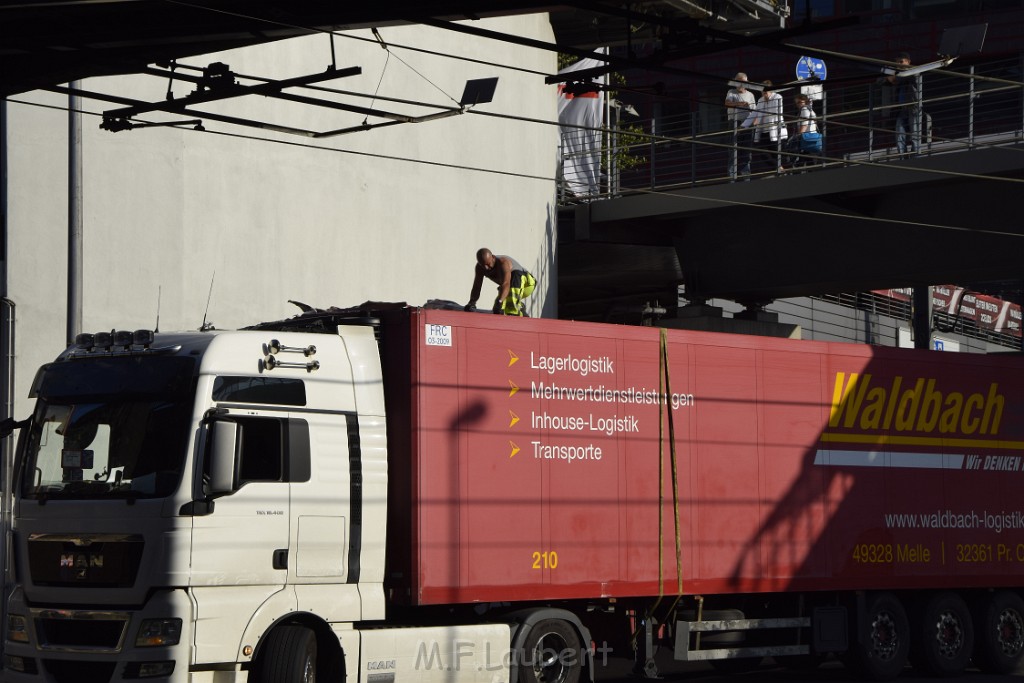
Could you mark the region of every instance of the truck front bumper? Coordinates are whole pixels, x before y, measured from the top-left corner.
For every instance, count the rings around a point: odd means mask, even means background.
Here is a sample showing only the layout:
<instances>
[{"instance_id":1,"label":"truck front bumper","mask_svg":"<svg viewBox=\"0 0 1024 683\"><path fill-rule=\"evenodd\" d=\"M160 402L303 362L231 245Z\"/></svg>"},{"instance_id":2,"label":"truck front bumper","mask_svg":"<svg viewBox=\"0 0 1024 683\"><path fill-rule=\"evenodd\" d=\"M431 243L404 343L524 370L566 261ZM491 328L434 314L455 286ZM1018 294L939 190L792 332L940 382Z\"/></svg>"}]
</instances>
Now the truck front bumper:
<instances>
[{"instance_id":1,"label":"truck front bumper","mask_svg":"<svg viewBox=\"0 0 1024 683\"><path fill-rule=\"evenodd\" d=\"M9 624L23 624L23 630L9 629L4 649L4 683L60 683L66 681L101 683L139 682L186 683L189 679L192 603L183 590L158 591L139 609L92 609L73 607L32 607L27 604L20 588L15 590L8 602Z\"/></svg>"}]
</instances>

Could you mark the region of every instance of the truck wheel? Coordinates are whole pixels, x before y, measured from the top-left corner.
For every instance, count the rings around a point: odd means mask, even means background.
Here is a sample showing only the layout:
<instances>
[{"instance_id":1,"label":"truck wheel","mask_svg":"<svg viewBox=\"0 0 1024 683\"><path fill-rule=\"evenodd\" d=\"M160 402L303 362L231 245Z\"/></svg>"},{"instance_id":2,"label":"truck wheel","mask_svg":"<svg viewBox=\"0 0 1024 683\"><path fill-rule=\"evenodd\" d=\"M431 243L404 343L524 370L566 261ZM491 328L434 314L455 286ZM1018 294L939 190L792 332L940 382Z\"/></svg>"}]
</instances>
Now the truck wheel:
<instances>
[{"instance_id":1,"label":"truck wheel","mask_svg":"<svg viewBox=\"0 0 1024 683\"><path fill-rule=\"evenodd\" d=\"M256 676L255 680L259 683L316 683L316 670L317 648L315 635L309 628L294 624L289 624L278 627L271 632L261 650L255 669Z\"/></svg>"},{"instance_id":2,"label":"truck wheel","mask_svg":"<svg viewBox=\"0 0 1024 683\"><path fill-rule=\"evenodd\" d=\"M906 613L900 601L890 593L873 593L867 599L863 619L857 622L863 625L854 629L855 637L848 655L844 660L858 675L873 681L888 681L899 675L905 667L909 650L910 629Z\"/></svg>"},{"instance_id":3,"label":"truck wheel","mask_svg":"<svg viewBox=\"0 0 1024 683\"><path fill-rule=\"evenodd\" d=\"M582 667L582 650L579 638L574 628L565 621L557 619L541 620L531 627L523 645L524 659L519 663L519 683L578 683Z\"/></svg>"},{"instance_id":4,"label":"truck wheel","mask_svg":"<svg viewBox=\"0 0 1024 683\"><path fill-rule=\"evenodd\" d=\"M914 627L915 635L913 647L915 665L933 676L954 676L963 672L969 662L973 650L974 632L971 614L965 602L957 593L944 592L932 596L925 605Z\"/></svg>"},{"instance_id":5,"label":"truck wheel","mask_svg":"<svg viewBox=\"0 0 1024 683\"><path fill-rule=\"evenodd\" d=\"M1024 653L1024 602L1015 592L1001 591L982 597L976 605L974 613L974 623L976 632L974 657L975 663L983 672L996 674L1006 674L1015 670L1019 664Z\"/></svg>"}]
</instances>

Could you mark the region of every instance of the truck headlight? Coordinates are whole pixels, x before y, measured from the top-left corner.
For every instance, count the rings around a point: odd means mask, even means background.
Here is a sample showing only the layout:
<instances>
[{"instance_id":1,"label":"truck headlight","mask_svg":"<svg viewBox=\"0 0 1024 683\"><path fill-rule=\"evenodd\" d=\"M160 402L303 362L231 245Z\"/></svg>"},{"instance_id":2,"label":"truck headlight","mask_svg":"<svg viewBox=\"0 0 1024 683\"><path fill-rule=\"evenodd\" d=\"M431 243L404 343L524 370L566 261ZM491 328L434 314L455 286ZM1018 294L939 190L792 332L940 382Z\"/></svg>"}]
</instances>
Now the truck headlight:
<instances>
[{"instance_id":1,"label":"truck headlight","mask_svg":"<svg viewBox=\"0 0 1024 683\"><path fill-rule=\"evenodd\" d=\"M136 647L169 646L178 644L180 639L182 619L148 619L143 621L139 629L135 643Z\"/></svg>"},{"instance_id":2,"label":"truck headlight","mask_svg":"<svg viewBox=\"0 0 1024 683\"><path fill-rule=\"evenodd\" d=\"M25 616L14 614L8 615L7 640L14 642L29 643L28 624Z\"/></svg>"}]
</instances>

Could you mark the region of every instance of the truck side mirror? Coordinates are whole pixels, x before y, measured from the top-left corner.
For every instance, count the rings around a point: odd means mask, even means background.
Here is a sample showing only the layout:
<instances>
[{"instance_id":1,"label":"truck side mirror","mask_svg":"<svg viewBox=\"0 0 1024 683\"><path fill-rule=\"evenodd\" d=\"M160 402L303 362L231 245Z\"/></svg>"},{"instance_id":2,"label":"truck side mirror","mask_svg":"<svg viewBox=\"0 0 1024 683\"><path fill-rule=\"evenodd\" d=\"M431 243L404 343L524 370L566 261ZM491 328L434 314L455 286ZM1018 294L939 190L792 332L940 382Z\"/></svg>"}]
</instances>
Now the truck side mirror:
<instances>
[{"instance_id":1,"label":"truck side mirror","mask_svg":"<svg viewBox=\"0 0 1024 683\"><path fill-rule=\"evenodd\" d=\"M210 466L210 472L209 493L214 494L230 493L235 489L238 458L242 435L241 426L234 422L218 420L211 423L212 435L212 444L207 456L211 459Z\"/></svg>"}]
</instances>

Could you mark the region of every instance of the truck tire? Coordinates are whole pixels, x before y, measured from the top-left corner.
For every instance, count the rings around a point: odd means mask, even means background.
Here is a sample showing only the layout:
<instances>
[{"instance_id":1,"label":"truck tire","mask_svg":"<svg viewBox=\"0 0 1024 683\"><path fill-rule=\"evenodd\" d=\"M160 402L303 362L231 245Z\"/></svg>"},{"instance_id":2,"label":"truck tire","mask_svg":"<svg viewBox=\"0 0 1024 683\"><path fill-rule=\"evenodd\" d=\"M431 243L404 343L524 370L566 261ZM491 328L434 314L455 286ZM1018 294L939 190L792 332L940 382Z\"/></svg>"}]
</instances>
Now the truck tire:
<instances>
[{"instance_id":1,"label":"truck tire","mask_svg":"<svg viewBox=\"0 0 1024 683\"><path fill-rule=\"evenodd\" d=\"M857 675L872 681L888 681L899 675L906 665L910 642L910 629L906 612L901 603L892 593L871 593L866 600L863 614L854 623L854 641L844 661Z\"/></svg>"},{"instance_id":2,"label":"truck tire","mask_svg":"<svg viewBox=\"0 0 1024 683\"><path fill-rule=\"evenodd\" d=\"M974 610L975 642L974 662L983 672L995 674L1006 674L1015 670L1019 664L1024 653L1024 601L1015 593L1008 591L1000 591L979 597Z\"/></svg>"},{"instance_id":3,"label":"truck tire","mask_svg":"<svg viewBox=\"0 0 1024 683\"><path fill-rule=\"evenodd\" d=\"M929 598L915 619L912 651L914 665L928 674L939 677L956 676L963 672L970 660L974 644L974 632L971 614L964 600L955 592L941 592Z\"/></svg>"},{"instance_id":4,"label":"truck tire","mask_svg":"<svg viewBox=\"0 0 1024 683\"><path fill-rule=\"evenodd\" d=\"M317 644L315 635L312 630L298 624L287 624L275 628L269 635L259 654L254 671L256 683L316 683Z\"/></svg>"},{"instance_id":5,"label":"truck tire","mask_svg":"<svg viewBox=\"0 0 1024 683\"><path fill-rule=\"evenodd\" d=\"M546 619L534 624L527 635L523 645L523 659L518 666L520 683L578 683L583 663L583 653L579 638L574 627L565 621L558 619Z\"/></svg>"}]
</instances>

